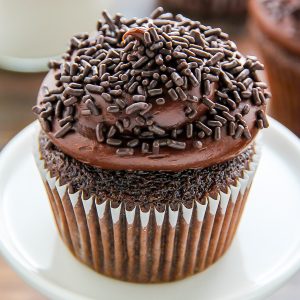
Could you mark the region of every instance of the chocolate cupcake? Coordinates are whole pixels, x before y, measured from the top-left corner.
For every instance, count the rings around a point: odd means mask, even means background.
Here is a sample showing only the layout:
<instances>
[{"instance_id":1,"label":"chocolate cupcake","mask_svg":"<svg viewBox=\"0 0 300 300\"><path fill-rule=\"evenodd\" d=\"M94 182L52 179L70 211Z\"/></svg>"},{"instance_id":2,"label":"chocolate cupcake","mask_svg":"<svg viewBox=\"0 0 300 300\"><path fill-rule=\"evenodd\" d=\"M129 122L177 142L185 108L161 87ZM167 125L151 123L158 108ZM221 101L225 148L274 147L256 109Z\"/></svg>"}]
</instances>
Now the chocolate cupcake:
<instances>
[{"instance_id":1,"label":"chocolate cupcake","mask_svg":"<svg viewBox=\"0 0 300 300\"><path fill-rule=\"evenodd\" d=\"M37 104L34 108L42 127L38 140L37 160L60 235L75 257L98 272L118 279L137 282L164 282L181 279L205 269L217 260L231 244L241 216L258 162L258 150L254 141L260 128L268 127L265 111L269 94L265 92L265 84L258 79L256 71L262 67L255 57L245 57L238 52L235 45L221 29L203 25L182 16L165 13L158 7L149 18L127 19L118 14L111 18L107 12L103 13L104 20L98 21L97 32L90 34L78 34L71 39L70 47L61 61L50 61L50 70L40 89Z\"/></svg>"},{"instance_id":2,"label":"chocolate cupcake","mask_svg":"<svg viewBox=\"0 0 300 300\"><path fill-rule=\"evenodd\" d=\"M180 12L184 12L192 16L208 19L222 18L223 19L231 19L231 21L241 20L245 20L245 17L247 9L247 1L245 0L190 0L158 0L162 5L173 11Z\"/></svg>"},{"instance_id":3,"label":"chocolate cupcake","mask_svg":"<svg viewBox=\"0 0 300 300\"><path fill-rule=\"evenodd\" d=\"M270 114L280 121L300 137L300 121L299 117L300 103L299 99L300 91L300 87L299 83L300 79L300 4L298 0L254 0L250 2L250 7L252 18L251 26L252 34L256 41L264 61L273 97L270 107Z\"/></svg>"}]
</instances>

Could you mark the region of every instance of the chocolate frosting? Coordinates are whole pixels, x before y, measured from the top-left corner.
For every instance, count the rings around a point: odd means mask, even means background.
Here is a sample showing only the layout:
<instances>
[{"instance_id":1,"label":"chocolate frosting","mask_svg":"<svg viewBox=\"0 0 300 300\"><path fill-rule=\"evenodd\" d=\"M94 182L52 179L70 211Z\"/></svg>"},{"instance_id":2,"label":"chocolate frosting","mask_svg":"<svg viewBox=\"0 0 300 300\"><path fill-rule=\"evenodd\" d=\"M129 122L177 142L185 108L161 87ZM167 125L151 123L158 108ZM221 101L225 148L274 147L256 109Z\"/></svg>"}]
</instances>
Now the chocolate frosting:
<instances>
[{"instance_id":1,"label":"chocolate frosting","mask_svg":"<svg viewBox=\"0 0 300 300\"><path fill-rule=\"evenodd\" d=\"M115 148L105 144L98 143L95 136L89 132L94 132L98 119L103 116L95 116L91 118L86 118L82 116L78 115L78 128L75 132L71 132L62 139L53 137L55 133L60 127L56 119L53 124L53 131L47 133L50 140L60 149L65 153L74 158L90 165L106 169L146 170L162 170L177 171L192 168L203 168L215 164L226 161L238 155L250 144L257 134L259 130L255 125L256 115L258 107L246 115L245 118L253 139L234 139L230 136L225 136L220 140L216 141L211 137L203 140L203 147L200 149L195 148L190 145L184 152L169 148L165 148L157 155L151 154L144 154L140 151L136 152L134 156L124 157L115 155ZM168 101L166 118L172 120L177 120L181 117L176 106L180 103ZM54 88L54 77L53 71L50 71L42 85L50 88ZM43 93L41 88L38 98L38 104L43 100ZM241 112L245 104L251 101L247 101L240 106L235 112ZM224 132L227 129L223 128ZM100 98L102 96L96 95Z\"/></svg>"},{"instance_id":2,"label":"chocolate frosting","mask_svg":"<svg viewBox=\"0 0 300 300\"><path fill-rule=\"evenodd\" d=\"M201 42L203 47L192 44L186 49L185 54L197 47L208 57L202 60L189 56L194 64L186 64L186 73L174 72L185 80L186 84L174 84L178 78L171 77L173 81L171 85L179 99L174 99L166 83L161 83L155 88L159 95L152 95L149 89L143 94L149 97L137 103L142 109L128 114L129 107L135 104L134 97L125 84L121 93L116 96L113 108L111 96L107 102L107 93L113 89L111 85L106 91L101 85L102 81L114 80L113 74L102 77L97 73L101 66L90 68L94 61L86 53L104 50L96 43L103 43L103 26L112 44L116 43L108 33L108 28L113 28L120 23L119 39L124 38L125 28L131 21L125 19L121 23L119 14L113 20L105 11L104 16L107 24L98 24L99 32L89 38L85 37L79 42L86 46L84 53L82 45L78 44L78 36L72 39L70 48L64 58L66 63L52 62L51 68L42 85L38 95L37 105L33 110L38 114L43 129L52 143L65 153L82 162L98 168L117 170L154 170L177 171L194 168L203 168L232 159L244 151L250 145L260 129L268 126L265 114L266 104L269 94L264 92L265 84L259 81L255 72L263 67L255 57L244 57L236 50L235 46L221 30L201 25L181 16L173 17L167 22L160 8L152 14L151 19L136 22L143 25L126 34L123 49L130 43L134 43L145 52L148 29L155 40L155 34L151 28L162 34L159 26L147 27L154 20L160 20L153 24L168 24L176 29L184 25L193 33L191 43ZM159 77L166 70L180 70L179 64L185 61L178 57L165 59L166 69L159 68ZM124 53L118 47L112 48L110 44L104 60L121 57ZM136 139L140 146L116 150L119 145L112 145L109 139L111 135L113 142L125 144ZM181 54L174 54L185 50L175 40L172 55L188 56ZM71 64L75 64L83 78L75 79ZM132 73L136 68L131 71L118 72L119 79ZM68 95L68 89L76 89L77 85L86 89L77 89L74 95ZM153 147L146 151L139 144L146 144L152 146L153 142ZM158 37L165 41L165 45L172 49L165 39L170 38L164 35ZM202 85L211 79L209 91ZM149 131L139 134L133 131L137 128ZM127 57L137 55L134 49L127 53ZM232 68L226 65L232 64L239 69L230 73ZM201 79L195 80L195 74L203 73ZM160 144L159 151L154 150L154 143ZM147 67L141 66L141 71L150 71ZM150 123L141 125L138 117L144 121ZM103 131L99 138L99 123ZM192 129L191 134L185 133L188 129ZM157 99L162 99L164 103L158 103ZM218 49L223 43L226 48ZM198 64L199 73L194 66ZM117 108L116 113L109 110ZM156 52L168 54L168 51ZM62 107L58 110L58 101ZM131 64L130 59L128 65L133 65L136 61ZM96 84L92 81L96 76ZM196 34L193 28L198 28ZM118 50L112 53L110 49ZM86 85L92 83L92 88ZM128 125L124 126L126 118ZM87 107L88 100L91 106Z\"/></svg>"},{"instance_id":3,"label":"chocolate frosting","mask_svg":"<svg viewBox=\"0 0 300 300\"><path fill-rule=\"evenodd\" d=\"M272 40L284 48L296 55L300 55L300 4L298 0L251 0L249 3L250 11L254 21L258 23L260 29Z\"/></svg>"},{"instance_id":4,"label":"chocolate frosting","mask_svg":"<svg viewBox=\"0 0 300 300\"><path fill-rule=\"evenodd\" d=\"M234 185L237 179L241 177L244 170L249 168L249 165L255 152L255 147L249 147L244 152L233 159L221 164L217 164L207 168L199 169L190 169L179 172L157 171L148 171L108 170L89 166L69 157L59 150L54 146L46 150L48 138L43 134L40 135L39 142L41 155L46 167L50 172L53 177L60 177L60 184L68 184L71 193L82 190L86 198L94 196L101 201L112 200L114 204L125 203L126 207L133 207L139 205L148 211L149 207L153 206L158 209L166 205L171 205L174 209L179 204L183 204L187 207L196 200L200 202L205 199L205 194L210 193L210 194L217 193L221 190L225 191L227 186Z\"/></svg>"}]
</instances>

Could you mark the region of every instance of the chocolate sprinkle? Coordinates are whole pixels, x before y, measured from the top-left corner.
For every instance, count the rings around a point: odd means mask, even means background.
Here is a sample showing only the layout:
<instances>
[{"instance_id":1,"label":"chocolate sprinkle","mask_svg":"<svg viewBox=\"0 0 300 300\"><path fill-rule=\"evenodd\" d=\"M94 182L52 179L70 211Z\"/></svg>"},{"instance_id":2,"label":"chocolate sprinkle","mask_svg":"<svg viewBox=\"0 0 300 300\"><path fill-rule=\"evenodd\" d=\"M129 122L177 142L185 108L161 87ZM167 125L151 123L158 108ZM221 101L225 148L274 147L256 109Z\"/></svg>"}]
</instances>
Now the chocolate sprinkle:
<instances>
[{"instance_id":1,"label":"chocolate sprinkle","mask_svg":"<svg viewBox=\"0 0 300 300\"><path fill-rule=\"evenodd\" d=\"M130 156L134 154L134 149L130 148L119 148L116 150L116 154L119 156Z\"/></svg>"},{"instance_id":2,"label":"chocolate sprinkle","mask_svg":"<svg viewBox=\"0 0 300 300\"><path fill-rule=\"evenodd\" d=\"M67 134L72 128L72 124L69 122L65 124L60 130L55 133L55 137L57 138L61 138Z\"/></svg>"},{"instance_id":3,"label":"chocolate sprinkle","mask_svg":"<svg viewBox=\"0 0 300 300\"><path fill-rule=\"evenodd\" d=\"M103 20L98 21L96 35L89 37L86 33L73 36L63 61L51 61L48 66L54 70L57 89L51 91L45 85L42 100L39 107L35 107L34 111L38 116L43 128L47 132L52 131L53 118L58 118L62 127L53 135L60 139L70 132L77 129L78 115L96 119L98 124L94 130L97 141L118 148L116 154L121 156L134 155L133 148L139 146L142 153L149 153L151 148L154 154L160 154L162 146L182 150L192 145L197 149L201 148L202 142L194 139L203 139L209 136L218 141L225 135L229 135L236 139L243 138L248 139L252 137L243 116L248 114L253 106L257 107L256 124L258 128L268 127L268 122L262 107L270 97L266 91L267 85L259 81L256 71L263 69L263 65L254 57L248 56L243 60L235 45L221 29L203 25L182 16L164 12L163 8L159 7L151 14L150 18L134 19L127 19L119 14L114 17L103 11ZM170 101L181 101L183 113L186 117L184 124L172 129L163 128L155 123L155 113L153 104L157 104L162 111L167 110ZM197 106L205 104L207 112L198 118ZM110 125L105 120L115 120ZM192 141L186 143L185 138Z\"/></svg>"}]
</instances>

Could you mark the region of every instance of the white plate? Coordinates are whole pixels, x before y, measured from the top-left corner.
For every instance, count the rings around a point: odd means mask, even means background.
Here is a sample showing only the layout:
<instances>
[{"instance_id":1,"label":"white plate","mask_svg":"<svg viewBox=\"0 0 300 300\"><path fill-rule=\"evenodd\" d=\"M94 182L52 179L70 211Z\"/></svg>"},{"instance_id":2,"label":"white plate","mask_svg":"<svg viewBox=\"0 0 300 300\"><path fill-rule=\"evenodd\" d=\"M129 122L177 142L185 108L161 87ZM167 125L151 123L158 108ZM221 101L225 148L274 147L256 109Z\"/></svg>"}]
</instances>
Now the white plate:
<instances>
[{"instance_id":1,"label":"white plate","mask_svg":"<svg viewBox=\"0 0 300 300\"><path fill-rule=\"evenodd\" d=\"M11 141L3 151L0 158L0 247L4 256L25 280L49 298L73 300L100 299L111 300L120 299L124 300L149 299L195 300L200 299L209 300L260 299L270 294L300 268L300 214L300 141L280 124L272 119L270 129L265 131L263 155L242 222L232 246L224 257L206 271L185 280L169 284L151 285L131 284L107 278L92 271L73 258L61 241L56 231L44 189L32 156L32 146L35 129L34 123L27 127Z\"/></svg>"}]
</instances>

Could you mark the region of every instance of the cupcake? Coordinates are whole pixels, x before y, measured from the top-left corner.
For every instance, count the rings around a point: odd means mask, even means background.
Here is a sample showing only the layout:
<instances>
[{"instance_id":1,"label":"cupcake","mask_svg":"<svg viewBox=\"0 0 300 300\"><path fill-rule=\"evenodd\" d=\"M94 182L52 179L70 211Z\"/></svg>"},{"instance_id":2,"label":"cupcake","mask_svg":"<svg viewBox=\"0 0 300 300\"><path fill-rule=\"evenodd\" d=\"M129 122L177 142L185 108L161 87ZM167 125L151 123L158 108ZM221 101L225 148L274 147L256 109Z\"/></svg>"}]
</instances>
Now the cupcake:
<instances>
[{"instance_id":1,"label":"cupcake","mask_svg":"<svg viewBox=\"0 0 300 300\"><path fill-rule=\"evenodd\" d=\"M300 79L300 4L298 0L254 0L250 2L250 7L252 19L251 25L252 35L256 41L266 67L267 74L273 96L270 108L270 114L293 131L300 137L300 121L299 117L300 103L299 99L300 91L300 87L299 83Z\"/></svg>"},{"instance_id":2,"label":"cupcake","mask_svg":"<svg viewBox=\"0 0 300 300\"><path fill-rule=\"evenodd\" d=\"M184 12L190 15L199 17L212 19L217 18L231 18L233 22L233 20L240 19L244 19L246 14L247 8L247 1L245 0L191 0L160 0L159 2L164 6L174 11L180 12Z\"/></svg>"},{"instance_id":3,"label":"cupcake","mask_svg":"<svg viewBox=\"0 0 300 300\"><path fill-rule=\"evenodd\" d=\"M215 262L229 247L237 229L258 162L259 154L255 139L260 129L268 126L265 110L269 94L265 92L266 85L259 80L256 71L262 67L255 57L245 57L237 51L236 46L221 29L202 25L185 17L164 12L159 7L148 17L127 19L119 14L112 17L105 11L94 34L78 34L72 37L69 48L62 60L49 62L50 70L42 84L34 110L42 126L37 143L37 161L61 237L75 257L99 273L118 279L135 282L166 282L181 279L202 271Z\"/></svg>"}]
</instances>

